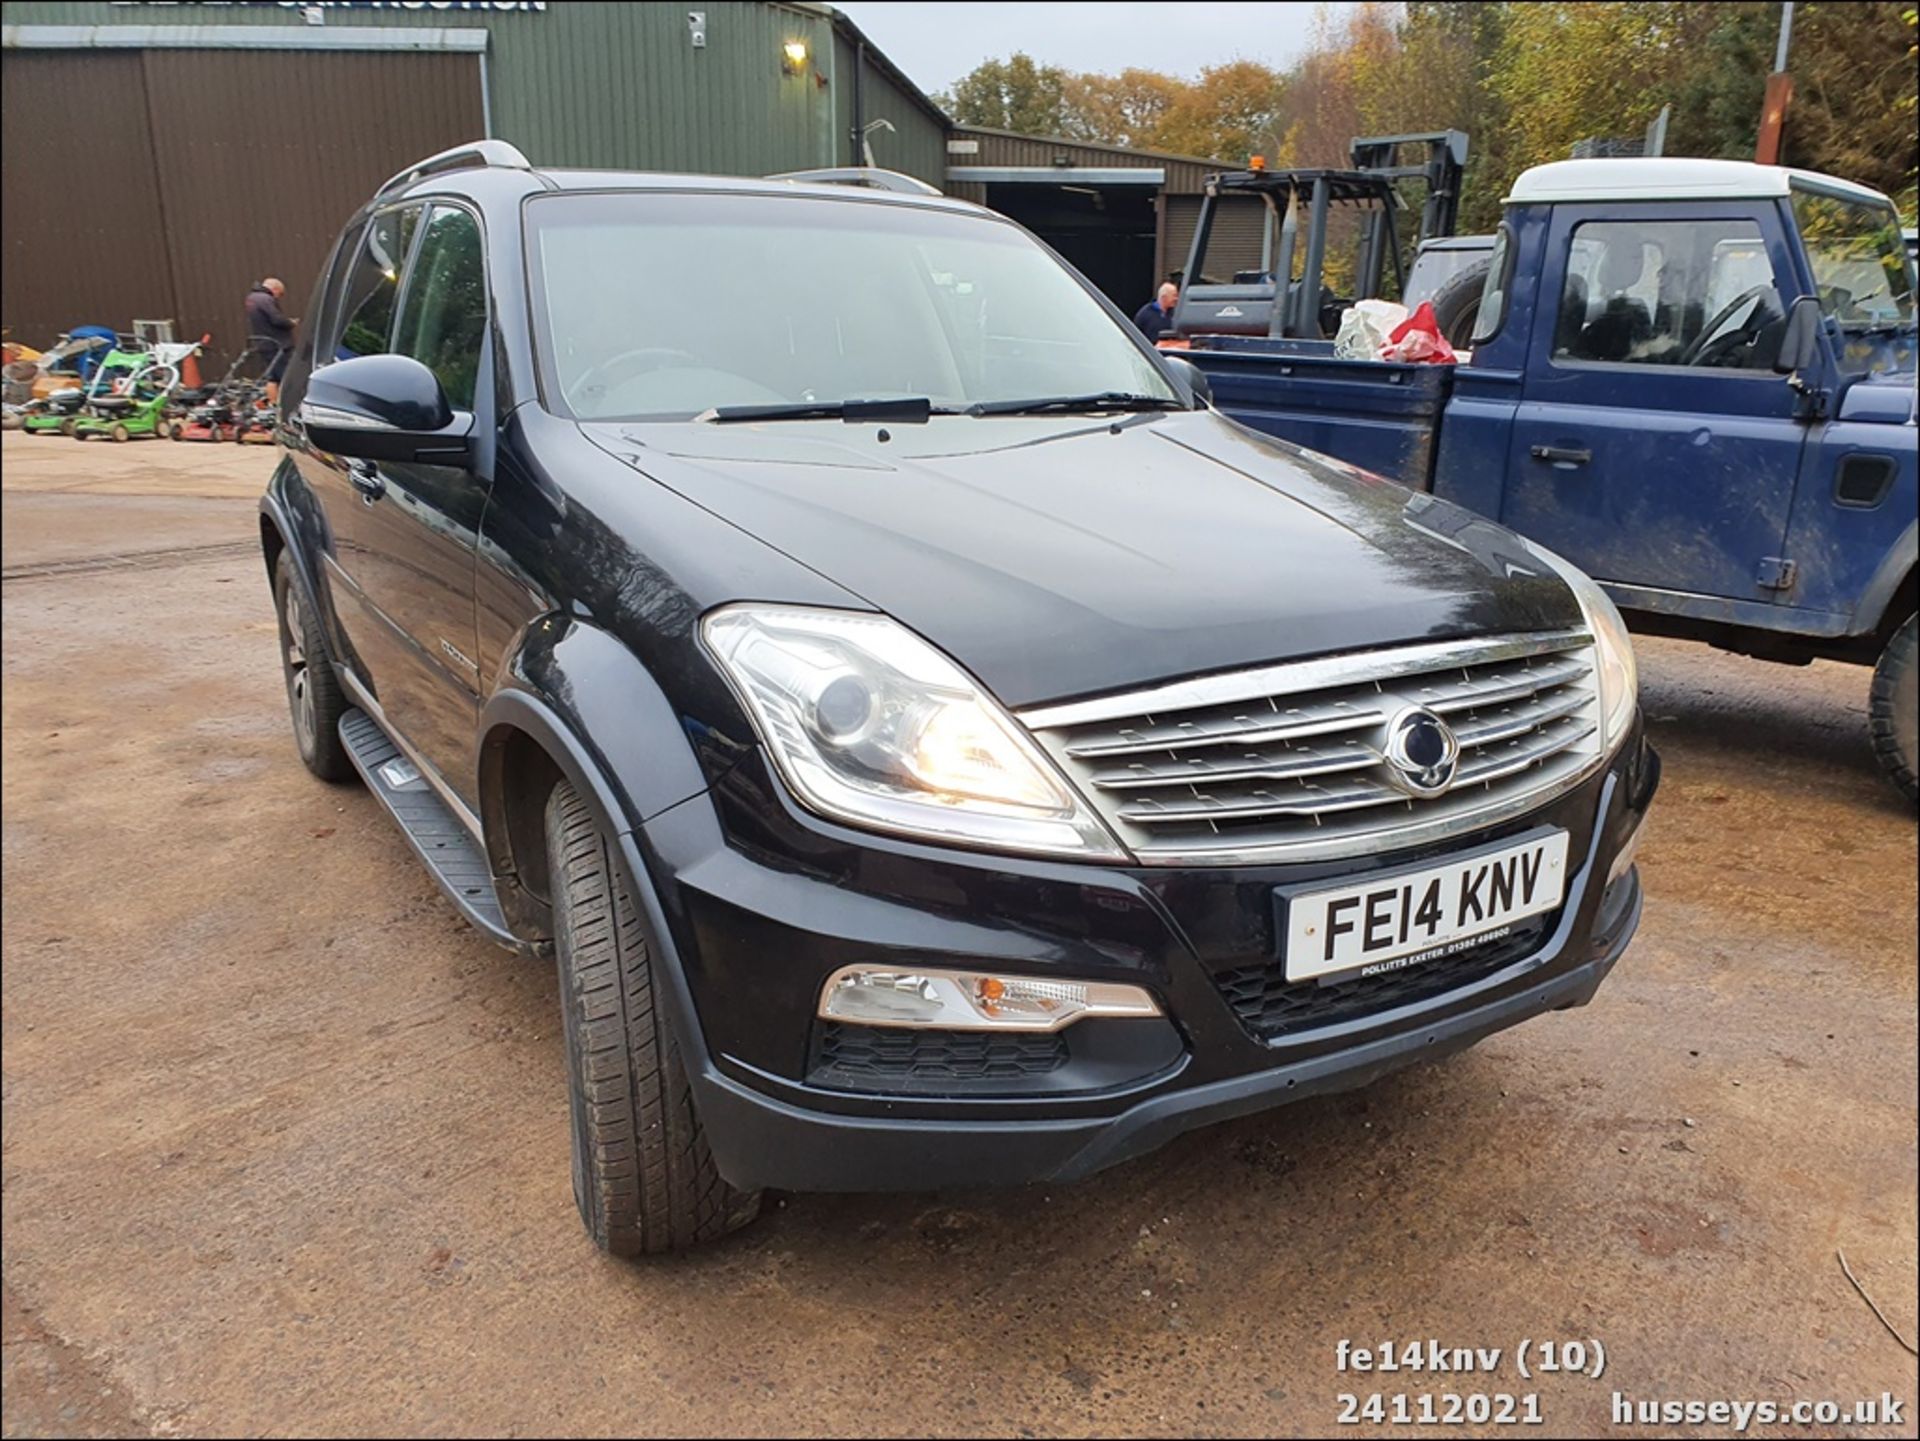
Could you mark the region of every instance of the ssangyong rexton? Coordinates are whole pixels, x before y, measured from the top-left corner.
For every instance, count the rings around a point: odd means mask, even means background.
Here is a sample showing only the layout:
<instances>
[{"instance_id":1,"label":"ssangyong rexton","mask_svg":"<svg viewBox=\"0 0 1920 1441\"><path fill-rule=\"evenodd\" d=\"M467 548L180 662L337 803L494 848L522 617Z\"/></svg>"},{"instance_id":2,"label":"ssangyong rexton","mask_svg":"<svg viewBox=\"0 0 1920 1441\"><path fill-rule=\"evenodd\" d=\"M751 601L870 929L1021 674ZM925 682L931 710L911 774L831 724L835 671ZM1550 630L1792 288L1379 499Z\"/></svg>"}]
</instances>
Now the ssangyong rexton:
<instances>
[{"instance_id":1,"label":"ssangyong rexton","mask_svg":"<svg viewBox=\"0 0 1920 1441\"><path fill-rule=\"evenodd\" d=\"M1659 772L1638 720L1634 658L1615 607L1584 576L1500 527L1221 419L1193 371L1152 351L1112 305L1017 225L894 176L866 185L538 171L500 142L481 142L397 175L346 227L326 268L283 392L282 458L260 522L300 755L321 778L365 777L461 910L495 938L559 965L578 1206L596 1242L622 1255L694 1244L749 1220L761 1189L921 1188L1081 1177L1208 1121L1347 1086L1591 997L1635 930L1641 901L1632 848Z\"/></svg>"}]
</instances>

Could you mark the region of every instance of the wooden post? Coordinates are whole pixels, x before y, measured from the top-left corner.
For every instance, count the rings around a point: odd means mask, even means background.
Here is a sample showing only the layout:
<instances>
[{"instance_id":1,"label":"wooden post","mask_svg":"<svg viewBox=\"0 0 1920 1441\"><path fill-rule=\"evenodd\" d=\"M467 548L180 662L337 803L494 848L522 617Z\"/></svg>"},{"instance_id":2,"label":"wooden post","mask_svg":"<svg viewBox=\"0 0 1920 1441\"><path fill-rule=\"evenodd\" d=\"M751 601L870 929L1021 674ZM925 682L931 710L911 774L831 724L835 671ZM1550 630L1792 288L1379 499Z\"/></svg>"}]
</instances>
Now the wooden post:
<instances>
[{"instance_id":1,"label":"wooden post","mask_svg":"<svg viewBox=\"0 0 1920 1441\"><path fill-rule=\"evenodd\" d=\"M1784 71L1776 71L1768 76L1764 95L1762 116L1755 153L1756 162L1770 165L1779 164L1784 123L1793 88L1790 74Z\"/></svg>"}]
</instances>

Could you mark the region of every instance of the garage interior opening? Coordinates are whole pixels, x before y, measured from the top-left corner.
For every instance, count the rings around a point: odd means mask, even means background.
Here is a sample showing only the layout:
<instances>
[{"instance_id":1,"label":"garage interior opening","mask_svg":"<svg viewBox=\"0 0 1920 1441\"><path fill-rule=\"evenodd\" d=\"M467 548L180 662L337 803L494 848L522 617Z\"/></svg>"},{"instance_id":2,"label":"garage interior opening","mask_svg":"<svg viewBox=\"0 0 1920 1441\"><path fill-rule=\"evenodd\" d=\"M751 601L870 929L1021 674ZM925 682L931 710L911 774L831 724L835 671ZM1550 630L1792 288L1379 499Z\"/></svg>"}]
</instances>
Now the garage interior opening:
<instances>
[{"instance_id":1,"label":"garage interior opening","mask_svg":"<svg viewBox=\"0 0 1920 1441\"><path fill-rule=\"evenodd\" d=\"M1129 315L1152 298L1159 278L1154 272L1156 248L1155 186L1022 181L987 185L987 206L1019 222L1047 242Z\"/></svg>"}]
</instances>

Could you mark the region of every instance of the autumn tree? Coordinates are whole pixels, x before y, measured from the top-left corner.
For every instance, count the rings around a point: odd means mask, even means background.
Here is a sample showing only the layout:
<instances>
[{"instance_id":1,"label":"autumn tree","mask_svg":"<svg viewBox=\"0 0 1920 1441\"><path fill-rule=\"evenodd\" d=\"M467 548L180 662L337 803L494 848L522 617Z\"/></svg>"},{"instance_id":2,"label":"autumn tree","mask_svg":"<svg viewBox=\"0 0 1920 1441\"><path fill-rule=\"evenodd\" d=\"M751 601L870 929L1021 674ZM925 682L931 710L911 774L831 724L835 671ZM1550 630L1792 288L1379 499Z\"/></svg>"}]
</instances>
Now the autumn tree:
<instances>
[{"instance_id":1,"label":"autumn tree","mask_svg":"<svg viewBox=\"0 0 1920 1441\"><path fill-rule=\"evenodd\" d=\"M1460 221L1466 230L1490 230L1512 178L1530 165L1567 158L1576 141L1636 138L1668 106L1666 154L1749 159L1754 151L1765 78L1772 66L1780 9L1772 0L1409 0L1404 5L1373 2L1318 12L1310 49L1285 74L1243 59L1208 67L1192 80L1134 67L1115 75L1071 74L1020 55L984 64L957 84L945 104L960 122L1210 157L1237 164L1259 152L1276 165L1345 167L1356 136L1457 129L1471 136ZM1920 150L1916 139L1915 0L1816 0L1798 7L1789 67L1796 83L1784 141L1790 163L1855 179L1894 194L1912 224Z\"/></svg>"},{"instance_id":2,"label":"autumn tree","mask_svg":"<svg viewBox=\"0 0 1920 1441\"><path fill-rule=\"evenodd\" d=\"M952 90L934 98L957 123L1040 135L1060 134L1066 122L1065 98L1069 77L1060 67L1039 65L1024 53L1016 52L1006 60L987 60L955 84Z\"/></svg>"},{"instance_id":3,"label":"autumn tree","mask_svg":"<svg viewBox=\"0 0 1920 1441\"><path fill-rule=\"evenodd\" d=\"M1264 65L1244 59L1204 68L1195 82L1183 86L1162 118L1153 147L1175 153L1219 157L1241 165L1256 152L1273 159L1279 145L1279 121L1286 88L1284 76Z\"/></svg>"},{"instance_id":4,"label":"autumn tree","mask_svg":"<svg viewBox=\"0 0 1920 1441\"><path fill-rule=\"evenodd\" d=\"M1142 68L1128 68L1117 75L1083 74L1070 77L1067 82L1063 134L1072 138L1140 148L1161 148L1158 142L1167 117L1186 85L1176 78Z\"/></svg>"},{"instance_id":5,"label":"autumn tree","mask_svg":"<svg viewBox=\"0 0 1920 1441\"><path fill-rule=\"evenodd\" d=\"M1793 164L1818 169L1864 183L1900 198L1907 225L1915 222L1914 183L1920 143L1916 138L1915 13L1913 3L1884 3L1816 3L1802 6L1796 16L1789 67L1795 84L1786 127L1786 159Z\"/></svg>"}]
</instances>

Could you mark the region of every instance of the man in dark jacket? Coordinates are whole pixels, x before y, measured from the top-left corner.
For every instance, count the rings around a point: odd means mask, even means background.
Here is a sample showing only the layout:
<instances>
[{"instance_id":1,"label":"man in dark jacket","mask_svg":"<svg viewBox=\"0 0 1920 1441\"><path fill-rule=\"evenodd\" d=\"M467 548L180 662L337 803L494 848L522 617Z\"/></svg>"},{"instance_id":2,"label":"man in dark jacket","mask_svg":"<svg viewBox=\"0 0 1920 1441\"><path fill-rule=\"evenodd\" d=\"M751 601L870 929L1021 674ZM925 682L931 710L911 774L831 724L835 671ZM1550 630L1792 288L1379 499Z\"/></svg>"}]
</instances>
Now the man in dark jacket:
<instances>
[{"instance_id":1,"label":"man in dark jacket","mask_svg":"<svg viewBox=\"0 0 1920 1441\"><path fill-rule=\"evenodd\" d=\"M1162 334L1170 325L1179 294L1178 286L1169 281L1160 286L1155 300L1143 306L1134 316L1134 323L1150 342L1157 342Z\"/></svg>"},{"instance_id":2,"label":"man in dark jacket","mask_svg":"<svg viewBox=\"0 0 1920 1441\"><path fill-rule=\"evenodd\" d=\"M294 322L283 314L279 303L286 287L281 280L269 276L254 286L245 300L249 351L268 360L265 374L267 398L270 405L277 404L279 383L285 371L293 340Z\"/></svg>"}]
</instances>

